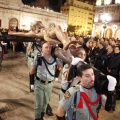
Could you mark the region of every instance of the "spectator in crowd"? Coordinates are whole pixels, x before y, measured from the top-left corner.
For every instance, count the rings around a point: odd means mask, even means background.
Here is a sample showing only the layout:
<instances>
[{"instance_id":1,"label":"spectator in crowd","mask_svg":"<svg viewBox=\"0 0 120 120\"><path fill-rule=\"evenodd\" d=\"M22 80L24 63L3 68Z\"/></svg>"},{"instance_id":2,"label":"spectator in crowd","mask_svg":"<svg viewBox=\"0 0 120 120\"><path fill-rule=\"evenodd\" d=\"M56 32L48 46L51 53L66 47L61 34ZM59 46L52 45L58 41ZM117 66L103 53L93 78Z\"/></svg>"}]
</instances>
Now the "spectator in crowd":
<instances>
[{"instance_id":1,"label":"spectator in crowd","mask_svg":"<svg viewBox=\"0 0 120 120\"><path fill-rule=\"evenodd\" d=\"M99 44L99 48L96 53L95 56L95 60L94 67L98 69L99 70L101 70L102 62L101 56L106 53L106 45L104 41L100 41Z\"/></svg>"},{"instance_id":2,"label":"spectator in crowd","mask_svg":"<svg viewBox=\"0 0 120 120\"><path fill-rule=\"evenodd\" d=\"M119 76L120 66L120 49L117 45L114 49L114 55L110 60L108 64L108 68L107 68L110 75L116 78L117 80L116 93L119 100L120 98L120 85L119 87L120 80Z\"/></svg>"},{"instance_id":3,"label":"spectator in crowd","mask_svg":"<svg viewBox=\"0 0 120 120\"><path fill-rule=\"evenodd\" d=\"M108 45L106 49L107 49L107 52L101 56L102 63L101 70L104 74L108 74L107 67L108 69L108 64L111 58L113 58L114 55L113 51L113 47L110 45Z\"/></svg>"},{"instance_id":4,"label":"spectator in crowd","mask_svg":"<svg viewBox=\"0 0 120 120\"><path fill-rule=\"evenodd\" d=\"M8 32L6 29L2 29L1 33L4 39L4 43L5 42L7 38Z\"/></svg>"},{"instance_id":5,"label":"spectator in crowd","mask_svg":"<svg viewBox=\"0 0 120 120\"><path fill-rule=\"evenodd\" d=\"M94 65L95 61L95 56L98 51L98 42L94 41L93 40L93 45L91 50L90 51L88 55L89 63L93 65Z\"/></svg>"},{"instance_id":6,"label":"spectator in crowd","mask_svg":"<svg viewBox=\"0 0 120 120\"><path fill-rule=\"evenodd\" d=\"M106 49L107 47L110 43L109 44L109 39L105 38Z\"/></svg>"}]
</instances>

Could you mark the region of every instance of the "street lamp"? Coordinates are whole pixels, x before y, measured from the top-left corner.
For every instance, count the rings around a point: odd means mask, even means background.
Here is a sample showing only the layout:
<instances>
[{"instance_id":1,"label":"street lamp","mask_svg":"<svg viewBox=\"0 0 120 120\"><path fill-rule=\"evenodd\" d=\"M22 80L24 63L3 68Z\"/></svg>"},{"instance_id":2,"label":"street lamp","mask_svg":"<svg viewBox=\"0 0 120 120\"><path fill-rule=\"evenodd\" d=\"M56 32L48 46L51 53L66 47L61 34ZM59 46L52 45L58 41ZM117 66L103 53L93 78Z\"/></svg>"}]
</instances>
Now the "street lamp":
<instances>
[{"instance_id":1,"label":"street lamp","mask_svg":"<svg viewBox=\"0 0 120 120\"><path fill-rule=\"evenodd\" d=\"M105 29L107 28L107 24L104 24L103 27L103 39L105 36Z\"/></svg>"},{"instance_id":2,"label":"street lamp","mask_svg":"<svg viewBox=\"0 0 120 120\"><path fill-rule=\"evenodd\" d=\"M101 18L103 26L103 37L105 37L105 30L107 27L108 22L111 21L111 16L107 13L103 14L102 13Z\"/></svg>"}]
</instances>

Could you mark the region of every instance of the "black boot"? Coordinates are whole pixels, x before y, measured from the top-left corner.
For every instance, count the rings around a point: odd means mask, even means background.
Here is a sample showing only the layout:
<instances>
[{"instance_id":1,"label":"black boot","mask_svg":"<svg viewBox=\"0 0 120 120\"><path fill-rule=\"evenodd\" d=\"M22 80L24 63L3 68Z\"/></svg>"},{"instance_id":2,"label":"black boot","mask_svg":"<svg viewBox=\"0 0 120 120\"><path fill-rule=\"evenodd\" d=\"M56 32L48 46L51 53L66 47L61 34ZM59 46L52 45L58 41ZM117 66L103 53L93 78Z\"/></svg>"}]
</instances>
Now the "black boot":
<instances>
[{"instance_id":1,"label":"black boot","mask_svg":"<svg viewBox=\"0 0 120 120\"><path fill-rule=\"evenodd\" d=\"M37 120L45 120L43 118L45 113L43 111L41 114L41 118L34 119Z\"/></svg>"},{"instance_id":2,"label":"black boot","mask_svg":"<svg viewBox=\"0 0 120 120\"><path fill-rule=\"evenodd\" d=\"M45 120L43 118L45 113L43 111L41 114L41 119L39 120Z\"/></svg>"},{"instance_id":3,"label":"black boot","mask_svg":"<svg viewBox=\"0 0 120 120\"><path fill-rule=\"evenodd\" d=\"M52 109L49 104L47 105L46 114L49 116L54 116L53 112L52 114Z\"/></svg>"}]
</instances>

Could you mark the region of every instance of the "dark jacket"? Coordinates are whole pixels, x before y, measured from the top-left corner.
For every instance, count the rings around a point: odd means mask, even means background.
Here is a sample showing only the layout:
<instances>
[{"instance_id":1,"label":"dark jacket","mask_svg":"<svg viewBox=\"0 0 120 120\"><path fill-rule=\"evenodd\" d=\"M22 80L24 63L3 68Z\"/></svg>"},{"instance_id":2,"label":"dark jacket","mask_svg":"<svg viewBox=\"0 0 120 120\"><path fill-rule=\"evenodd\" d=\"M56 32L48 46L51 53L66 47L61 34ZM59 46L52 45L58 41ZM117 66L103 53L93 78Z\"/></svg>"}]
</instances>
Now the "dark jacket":
<instances>
[{"instance_id":1,"label":"dark jacket","mask_svg":"<svg viewBox=\"0 0 120 120\"><path fill-rule=\"evenodd\" d=\"M120 53L116 54L114 54L114 55L110 60L108 64L108 69L111 70L110 75L111 75L117 79L117 82L119 82L119 77L120 63Z\"/></svg>"},{"instance_id":2,"label":"dark jacket","mask_svg":"<svg viewBox=\"0 0 120 120\"><path fill-rule=\"evenodd\" d=\"M99 48L93 48L95 49L91 49L90 52L88 56L90 59L90 63L94 64L95 60L95 56L97 52L98 53Z\"/></svg>"},{"instance_id":3,"label":"dark jacket","mask_svg":"<svg viewBox=\"0 0 120 120\"><path fill-rule=\"evenodd\" d=\"M101 70L102 62L102 58L101 60L102 54L103 56L106 52L106 49L104 48L100 49L99 48L95 54L95 62L94 66L98 69Z\"/></svg>"},{"instance_id":4,"label":"dark jacket","mask_svg":"<svg viewBox=\"0 0 120 120\"><path fill-rule=\"evenodd\" d=\"M113 52L109 53L105 53L105 54L101 56L102 62L102 71L104 74L108 74L107 70L108 66L108 64L111 58L113 58L114 54Z\"/></svg>"}]
</instances>

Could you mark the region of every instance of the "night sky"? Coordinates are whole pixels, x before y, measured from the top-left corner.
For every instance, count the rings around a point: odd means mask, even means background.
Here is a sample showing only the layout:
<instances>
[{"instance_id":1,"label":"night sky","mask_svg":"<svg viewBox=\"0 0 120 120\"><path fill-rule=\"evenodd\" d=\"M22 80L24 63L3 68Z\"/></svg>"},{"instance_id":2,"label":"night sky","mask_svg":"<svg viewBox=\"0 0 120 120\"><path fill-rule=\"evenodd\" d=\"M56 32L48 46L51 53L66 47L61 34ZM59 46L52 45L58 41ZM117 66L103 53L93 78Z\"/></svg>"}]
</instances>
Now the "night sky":
<instances>
[{"instance_id":1,"label":"night sky","mask_svg":"<svg viewBox=\"0 0 120 120\"><path fill-rule=\"evenodd\" d=\"M32 2L35 2L37 0L23 0L21 1L25 4L28 4Z\"/></svg>"},{"instance_id":2,"label":"night sky","mask_svg":"<svg viewBox=\"0 0 120 120\"><path fill-rule=\"evenodd\" d=\"M37 0L22 0L24 4L28 4L32 2L35 2ZM50 4L56 4L57 2L57 0L49 0L50 2ZM92 2L95 1L97 0L95 0L88 0ZM66 0L62 0L63 4Z\"/></svg>"},{"instance_id":3,"label":"night sky","mask_svg":"<svg viewBox=\"0 0 120 120\"><path fill-rule=\"evenodd\" d=\"M49 0L49 6L52 10L56 11L60 11L60 6L58 6L58 0ZM26 4L30 5L31 2L35 2L37 0L22 0L23 3ZM61 0L62 2L63 5L66 0Z\"/></svg>"},{"instance_id":4,"label":"night sky","mask_svg":"<svg viewBox=\"0 0 120 120\"><path fill-rule=\"evenodd\" d=\"M58 0L49 0L49 6L52 10L57 11L59 11L60 10L60 6L58 6ZM25 4L28 4L28 6L31 2L35 2L37 0L23 0L21 1ZM62 2L63 5L66 0L61 0ZM94 1L95 2L97 0L90 0L88 1L93 2Z\"/></svg>"},{"instance_id":5,"label":"night sky","mask_svg":"<svg viewBox=\"0 0 120 120\"><path fill-rule=\"evenodd\" d=\"M32 2L35 2L37 0L23 0L21 1L25 4L28 4ZM52 5L57 5L58 1L59 0L49 0L51 6ZM63 4L66 0L62 0Z\"/></svg>"}]
</instances>

